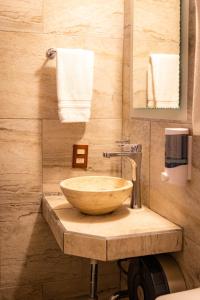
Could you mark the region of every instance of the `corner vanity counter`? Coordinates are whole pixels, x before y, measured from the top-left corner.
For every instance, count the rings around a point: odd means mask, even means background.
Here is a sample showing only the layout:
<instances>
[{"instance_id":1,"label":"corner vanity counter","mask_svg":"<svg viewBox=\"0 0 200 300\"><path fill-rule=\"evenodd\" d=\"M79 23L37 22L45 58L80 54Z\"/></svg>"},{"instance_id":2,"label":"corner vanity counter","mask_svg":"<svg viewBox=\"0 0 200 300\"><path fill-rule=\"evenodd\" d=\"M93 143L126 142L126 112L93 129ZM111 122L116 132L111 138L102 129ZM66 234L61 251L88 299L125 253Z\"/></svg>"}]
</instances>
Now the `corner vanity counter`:
<instances>
[{"instance_id":1,"label":"corner vanity counter","mask_svg":"<svg viewBox=\"0 0 200 300\"><path fill-rule=\"evenodd\" d=\"M145 207L137 210L131 209L127 205L123 205L121 208L110 214L98 216L89 216L81 213L70 205L63 196L57 195L44 196L43 203L43 215L50 227L54 236L62 251L66 254L78 256L103 261L110 261L125 258L142 256L163 253L176 252L182 250L182 229L178 226Z\"/></svg>"}]
</instances>

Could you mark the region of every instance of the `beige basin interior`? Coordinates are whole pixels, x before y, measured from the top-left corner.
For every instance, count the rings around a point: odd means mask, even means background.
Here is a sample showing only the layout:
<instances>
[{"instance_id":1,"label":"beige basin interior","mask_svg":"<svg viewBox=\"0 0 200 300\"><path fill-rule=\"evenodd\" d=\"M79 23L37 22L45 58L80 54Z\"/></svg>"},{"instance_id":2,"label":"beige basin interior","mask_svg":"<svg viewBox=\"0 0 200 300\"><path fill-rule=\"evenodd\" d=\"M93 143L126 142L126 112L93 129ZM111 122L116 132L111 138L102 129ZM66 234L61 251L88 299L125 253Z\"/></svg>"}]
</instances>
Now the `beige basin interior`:
<instances>
[{"instance_id":1,"label":"beige basin interior","mask_svg":"<svg viewBox=\"0 0 200 300\"><path fill-rule=\"evenodd\" d=\"M122 178L106 176L84 176L82 177L78 177L67 179L61 182L60 186L65 196L70 203L76 208L82 212L87 214L94 215L98 215L108 213L113 211L119 207L130 196L132 189L132 182L128 180Z\"/></svg>"}]
</instances>

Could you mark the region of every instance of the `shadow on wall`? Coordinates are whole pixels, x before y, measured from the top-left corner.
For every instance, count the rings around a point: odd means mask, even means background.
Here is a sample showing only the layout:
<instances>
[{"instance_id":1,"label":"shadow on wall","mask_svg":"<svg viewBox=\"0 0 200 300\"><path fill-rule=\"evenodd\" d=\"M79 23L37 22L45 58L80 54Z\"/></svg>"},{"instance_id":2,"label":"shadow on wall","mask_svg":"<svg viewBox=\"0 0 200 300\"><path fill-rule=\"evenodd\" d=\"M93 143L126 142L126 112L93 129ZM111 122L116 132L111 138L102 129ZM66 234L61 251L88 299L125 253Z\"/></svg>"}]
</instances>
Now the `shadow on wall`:
<instances>
[{"instance_id":1,"label":"shadow on wall","mask_svg":"<svg viewBox=\"0 0 200 300\"><path fill-rule=\"evenodd\" d=\"M58 300L71 299L78 296L87 295L88 289L89 275L88 260L64 255L59 248L47 225L43 219L41 212L29 211L30 212L21 214L17 223L13 224L13 234L5 244L9 243L12 247L13 254L9 253L11 257L9 258L10 264L6 266L5 274L9 277L4 279L9 283L10 286L17 285L17 288L10 288L6 289L2 299L28 300L53 299ZM17 260L13 262L12 259L14 252L17 257ZM8 245L4 248L7 249Z\"/></svg>"},{"instance_id":2,"label":"shadow on wall","mask_svg":"<svg viewBox=\"0 0 200 300\"><path fill-rule=\"evenodd\" d=\"M7 252L4 266L2 282L6 282L7 287L3 289L0 295L0 299L5 300L71 300L79 300L88 299L89 285L89 276L90 268L88 259L64 255L59 248L48 226L42 216L41 211L34 208L31 210L29 206L26 210L19 212L18 222L12 222L12 233L5 242L5 249ZM119 273L115 263L100 263L99 290L102 295L100 299L104 300L115 291L119 289L120 281ZM17 255L17 259L13 258Z\"/></svg>"},{"instance_id":3,"label":"shadow on wall","mask_svg":"<svg viewBox=\"0 0 200 300\"><path fill-rule=\"evenodd\" d=\"M39 83L38 99L39 99L38 115L43 119L58 119L58 110L57 101L56 80L56 68L55 66L51 66L52 62L52 61L46 58L40 69L39 68L35 74ZM55 59L54 62L55 64Z\"/></svg>"}]
</instances>

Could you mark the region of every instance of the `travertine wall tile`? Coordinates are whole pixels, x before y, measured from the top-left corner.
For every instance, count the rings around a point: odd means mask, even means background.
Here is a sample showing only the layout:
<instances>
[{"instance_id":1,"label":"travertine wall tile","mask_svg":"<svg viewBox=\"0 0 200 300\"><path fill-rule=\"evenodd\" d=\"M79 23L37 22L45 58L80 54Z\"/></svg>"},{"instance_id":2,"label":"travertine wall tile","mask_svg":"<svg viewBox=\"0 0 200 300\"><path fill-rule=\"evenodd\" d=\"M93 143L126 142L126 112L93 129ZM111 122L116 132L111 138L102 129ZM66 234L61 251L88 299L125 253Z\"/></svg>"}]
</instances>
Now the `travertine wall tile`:
<instances>
[{"instance_id":1,"label":"travertine wall tile","mask_svg":"<svg viewBox=\"0 0 200 300\"><path fill-rule=\"evenodd\" d=\"M86 143L91 145L91 152L89 158L90 159L92 153L92 149L97 150L95 147L99 147L101 152L102 148L109 147L114 144L117 139L119 139L121 131L121 119L93 119L87 123L69 123L61 124L60 121L54 120L43 120L43 145L44 161L44 165L71 166L72 145L77 143L82 144Z\"/></svg>"},{"instance_id":2,"label":"travertine wall tile","mask_svg":"<svg viewBox=\"0 0 200 300\"><path fill-rule=\"evenodd\" d=\"M14 0L16 1L11 0L3 1L5 0L0 0L0 31L10 31L39 32L43 32L43 0Z\"/></svg>"},{"instance_id":3,"label":"travertine wall tile","mask_svg":"<svg viewBox=\"0 0 200 300\"><path fill-rule=\"evenodd\" d=\"M40 203L35 202L31 203L27 202L21 203L6 203L0 204L0 222L9 224L9 222L13 222L10 224L14 224L14 222L18 222L22 216L23 217L29 216L31 215L32 217L38 214L39 213L41 213L41 210Z\"/></svg>"},{"instance_id":4,"label":"travertine wall tile","mask_svg":"<svg viewBox=\"0 0 200 300\"><path fill-rule=\"evenodd\" d=\"M67 299L72 300L70 299L79 300L88 299L89 289L89 267L87 274L86 272L84 277L75 279L74 281L69 284L65 284L67 283L63 281L58 281L52 284L53 283L45 284L44 287L44 300L50 299L55 300L65 300ZM100 272L99 274L98 291L100 300L109 299L113 292L119 289L120 278L119 273L107 274L107 276L103 275ZM58 298L58 293L57 293L58 289L60 291L59 296ZM77 286L79 287L77 290Z\"/></svg>"},{"instance_id":5,"label":"travertine wall tile","mask_svg":"<svg viewBox=\"0 0 200 300\"><path fill-rule=\"evenodd\" d=\"M200 270L199 266L200 256L200 245L197 244L193 241L188 238L185 238L183 247L184 251L180 253L175 254L174 256L182 270L185 280L186 280L187 288L190 289L197 287L199 287L200 282L199 277L200 279Z\"/></svg>"},{"instance_id":6,"label":"travertine wall tile","mask_svg":"<svg viewBox=\"0 0 200 300\"><path fill-rule=\"evenodd\" d=\"M119 119L122 117L122 95L118 95L114 93L112 94L105 93L101 93L101 91L94 91L92 103L91 112L91 118L96 118L103 119L101 118L110 119L116 118Z\"/></svg>"},{"instance_id":7,"label":"travertine wall tile","mask_svg":"<svg viewBox=\"0 0 200 300\"><path fill-rule=\"evenodd\" d=\"M33 228L32 233L26 229L24 224L15 223L17 227L16 240L18 237L18 242L17 246L10 238L6 245L12 247L12 254L10 250L7 258L5 253L2 254L1 271L1 287L22 286L31 284L38 285L42 285L50 282L52 283L61 280L65 281L66 284L71 285L74 279L84 277L90 264L83 259L67 256L62 254L49 230L49 229L42 219L35 222L34 229L29 220L25 225ZM19 238L25 239L25 242L19 244ZM12 229L7 233L13 234L14 230L14 223ZM24 258L20 258L20 254L24 251ZM23 248L26 243L30 246ZM28 234L26 238L24 238L24 233ZM46 226L46 234L44 234L44 229ZM16 291L15 295L17 295L18 288ZM18 234L20 230L22 234ZM59 289L58 292L58 298L59 296ZM6 237L4 234L4 240ZM40 234L40 237L37 235Z\"/></svg>"},{"instance_id":8,"label":"travertine wall tile","mask_svg":"<svg viewBox=\"0 0 200 300\"><path fill-rule=\"evenodd\" d=\"M45 53L46 49L52 46L54 39L50 34L50 36L39 34L12 32L0 32L1 45L0 48L0 63L1 67L0 74L1 85L0 89L1 101L1 107L0 118L40 118L42 114L43 101L47 102L51 110L51 105L54 100L52 94L55 95L55 67L52 60L45 61Z\"/></svg>"},{"instance_id":9,"label":"travertine wall tile","mask_svg":"<svg viewBox=\"0 0 200 300\"><path fill-rule=\"evenodd\" d=\"M45 290L54 287L57 299L62 299L62 290L66 292L66 288L70 289L69 300L75 294L81 295L83 288L88 293L89 287L89 261L85 259L76 257L72 257L62 254L56 243L54 238L51 233L49 228L40 214L39 206L29 205L24 206L16 205L5 205L0 207L1 217L0 221L1 225L1 233L0 237L1 251L1 262L0 285L3 295L8 288L13 286L13 290L9 290L6 299L17 299L24 300L23 295L30 293L30 299L35 299L35 294L39 297L36 290L26 286L31 283L37 286L43 284ZM119 280L119 273L115 263L109 263L108 265L100 264L100 278L102 277L103 281L100 279L100 291L105 290L108 288L117 287ZM73 288L79 281L79 289ZM43 299L52 299L49 294ZM59 287L63 284L63 289Z\"/></svg>"},{"instance_id":10,"label":"travertine wall tile","mask_svg":"<svg viewBox=\"0 0 200 300\"><path fill-rule=\"evenodd\" d=\"M44 298L45 300L49 299L58 300L73 299L74 297L83 296L81 297L88 295L89 287L88 283L89 281L89 267L88 270L85 272L84 277L80 277L75 279L67 285L65 281L63 281L63 280L52 283L51 282L44 285ZM57 292L59 289L59 297L58 299L58 294Z\"/></svg>"},{"instance_id":11,"label":"travertine wall tile","mask_svg":"<svg viewBox=\"0 0 200 300\"><path fill-rule=\"evenodd\" d=\"M173 41L178 43L180 36L179 26L180 24L180 1L174 0L163 1L161 0L133 0L134 29L136 31L140 31L142 35L143 33L148 31L149 35L158 36L162 37L164 40Z\"/></svg>"},{"instance_id":12,"label":"travertine wall tile","mask_svg":"<svg viewBox=\"0 0 200 300\"><path fill-rule=\"evenodd\" d=\"M48 251L45 255L39 256L35 255L35 258L28 258L25 260L19 260L15 259L15 262L5 260L5 264L1 266L2 279L1 277L1 287L6 288L12 286L18 286L29 285L30 283L34 285L44 285L48 283L52 284L57 281L62 280L68 285L72 285L76 278L84 278L88 268L89 264L88 262L86 267L82 262L77 264L75 260L72 257L67 263L64 257L61 256L56 258L52 255L57 255L57 253L52 252L48 253ZM61 291L57 290L58 300ZM17 287L16 289L15 295L17 295Z\"/></svg>"},{"instance_id":13,"label":"travertine wall tile","mask_svg":"<svg viewBox=\"0 0 200 300\"><path fill-rule=\"evenodd\" d=\"M43 155L44 175L45 191L48 191L48 182L52 184L57 184L57 189L59 181L70 177L97 174L111 174L116 176L120 176L121 170L121 162L120 158L107 159L103 157L102 152L107 151L118 150L115 145L115 141L120 139L121 135L121 119L92 119L88 124L62 124L56 120L47 120L43 121ZM75 169L71 169L72 161L72 148L73 144L89 144L89 149L88 166L87 170Z\"/></svg>"},{"instance_id":14,"label":"travertine wall tile","mask_svg":"<svg viewBox=\"0 0 200 300\"><path fill-rule=\"evenodd\" d=\"M0 288L0 300L25 300L23 299L30 300L43 300L42 291L42 286L32 286L29 285L25 286L17 286L6 288ZM17 289L17 294L16 292Z\"/></svg>"},{"instance_id":15,"label":"travertine wall tile","mask_svg":"<svg viewBox=\"0 0 200 300\"><path fill-rule=\"evenodd\" d=\"M31 202L40 198L41 188L41 176L42 170L41 165L42 161L41 156L41 140L40 136L41 132L41 125L40 121L35 120L11 120L5 119L0 121L0 159L1 163L0 182L0 189L1 203L21 201L20 194L26 202Z\"/></svg>"},{"instance_id":16,"label":"travertine wall tile","mask_svg":"<svg viewBox=\"0 0 200 300\"><path fill-rule=\"evenodd\" d=\"M41 284L44 282L53 281L64 278L67 280L74 277L82 266L84 266L84 262L79 259L75 259L68 256L63 255L58 246L49 228L45 222L39 211L39 206L29 205L5 205L0 207L1 211L1 234L0 238L1 250L1 279L0 283L1 287L8 287L20 285Z\"/></svg>"},{"instance_id":17,"label":"travertine wall tile","mask_svg":"<svg viewBox=\"0 0 200 300\"><path fill-rule=\"evenodd\" d=\"M123 1L119 0L109 0L111 1L103 0L100 1L96 0L91 1L89 0L72 0L64 1L60 0L56 1L50 0L44 0L44 26L45 32L63 32L68 34L101 35L105 37L116 38L123 38L123 26L124 10Z\"/></svg>"},{"instance_id":18,"label":"travertine wall tile","mask_svg":"<svg viewBox=\"0 0 200 300\"><path fill-rule=\"evenodd\" d=\"M45 166L43 169L43 191L46 193L53 193L57 192L60 193L61 191L59 185L59 183L63 180L67 178L79 176L85 176L104 175L121 177L121 159L119 158L114 159L114 158L110 160L105 164L104 165L104 161L97 162L98 166L103 162L104 166L103 171L99 166L98 170L93 169L91 166L86 170L82 169L76 169L69 167ZM114 151L118 150L118 149L110 147L108 150ZM102 152L99 153L98 159L101 159L103 150L102 148Z\"/></svg>"}]
</instances>

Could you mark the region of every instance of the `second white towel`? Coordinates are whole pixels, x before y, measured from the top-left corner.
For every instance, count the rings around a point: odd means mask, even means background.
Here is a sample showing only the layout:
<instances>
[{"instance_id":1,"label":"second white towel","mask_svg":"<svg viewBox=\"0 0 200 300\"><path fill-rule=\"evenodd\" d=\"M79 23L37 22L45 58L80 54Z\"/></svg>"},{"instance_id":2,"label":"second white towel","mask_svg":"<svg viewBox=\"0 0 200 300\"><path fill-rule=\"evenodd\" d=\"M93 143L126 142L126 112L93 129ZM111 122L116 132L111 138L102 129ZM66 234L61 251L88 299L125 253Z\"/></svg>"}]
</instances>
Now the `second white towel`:
<instances>
[{"instance_id":1,"label":"second white towel","mask_svg":"<svg viewBox=\"0 0 200 300\"><path fill-rule=\"evenodd\" d=\"M58 106L59 118L62 123L73 122L88 122L90 118L91 112L91 106L93 87L94 59L94 52L89 50L79 49L73 49L57 48L57 88Z\"/></svg>"},{"instance_id":2,"label":"second white towel","mask_svg":"<svg viewBox=\"0 0 200 300\"><path fill-rule=\"evenodd\" d=\"M150 61L148 69L148 107L165 108L179 108L179 63L179 55L173 54L157 54L150 54Z\"/></svg>"}]
</instances>

